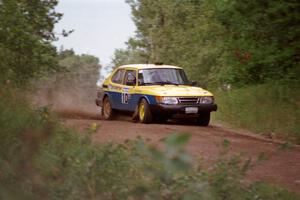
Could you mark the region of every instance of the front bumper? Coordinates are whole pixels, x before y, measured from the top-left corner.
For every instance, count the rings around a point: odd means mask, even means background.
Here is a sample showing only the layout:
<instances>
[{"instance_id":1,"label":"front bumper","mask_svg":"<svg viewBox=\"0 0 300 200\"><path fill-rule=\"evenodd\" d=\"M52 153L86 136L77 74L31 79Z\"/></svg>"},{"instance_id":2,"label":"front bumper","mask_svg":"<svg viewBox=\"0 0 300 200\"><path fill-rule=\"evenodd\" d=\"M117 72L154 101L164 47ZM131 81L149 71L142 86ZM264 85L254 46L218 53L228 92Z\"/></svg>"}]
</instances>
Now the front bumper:
<instances>
[{"instance_id":1,"label":"front bumper","mask_svg":"<svg viewBox=\"0 0 300 200\"><path fill-rule=\"evenodd\" d=\"M166 115L170 116L171 115L180 114L184 114L188 115L190 114L186 113L186 108L189 107L197 107L198 109L197 113L193 113L195 114L199 114L202 112L208 112L217 111L217 105L215 104L207 104L189 105L170 105L158 104L156 105L149 105L150 107L150 109L153 114Z\"/></svg>"}]
</instances>

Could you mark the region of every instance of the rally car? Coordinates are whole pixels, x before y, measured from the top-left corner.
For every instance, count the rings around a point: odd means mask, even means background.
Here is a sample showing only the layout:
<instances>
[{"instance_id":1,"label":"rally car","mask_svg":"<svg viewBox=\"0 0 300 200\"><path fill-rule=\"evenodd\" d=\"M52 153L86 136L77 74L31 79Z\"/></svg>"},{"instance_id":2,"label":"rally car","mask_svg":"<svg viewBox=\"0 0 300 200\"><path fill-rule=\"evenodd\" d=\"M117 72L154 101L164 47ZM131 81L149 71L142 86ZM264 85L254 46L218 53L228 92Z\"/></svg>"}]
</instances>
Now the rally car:
<instances>
[{"instance_id":1,"label":"rally car","mask_svg":"<svg viewBox=\"0 0 300 200\"><path fill-rule=\"evenodd\" d=\"M97 93L96 105L102 107L102 115L104 119L111 120L116 115L117 111L125 111L131 113L133 118L138 120L143 123L150 123L156 120L165 121L172 117L189 117L197 119L199 125L204 126L208 126L210 119L210 112L217 110L217 106L214 102L214 98L212 93L199 87L193 86L194 84L189 81L184 71L181 67L166 65L144 64L133 64L117 67L104 81L102 86Z\"/></svg>"}]
</instances>

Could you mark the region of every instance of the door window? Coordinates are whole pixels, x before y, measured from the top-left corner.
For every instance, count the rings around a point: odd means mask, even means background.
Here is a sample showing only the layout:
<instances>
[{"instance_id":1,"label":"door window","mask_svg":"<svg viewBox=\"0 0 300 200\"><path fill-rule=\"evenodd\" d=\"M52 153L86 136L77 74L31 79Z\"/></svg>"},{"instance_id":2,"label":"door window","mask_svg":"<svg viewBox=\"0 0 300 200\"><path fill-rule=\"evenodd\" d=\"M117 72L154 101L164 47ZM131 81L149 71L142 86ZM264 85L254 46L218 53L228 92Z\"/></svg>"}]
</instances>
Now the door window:
<instances>
[{"instance_id":1,"label":"door window","mask_svg":"<svg viewBox=\"0 0 300 200\"><path fill-rule=\"evenodd\" d=\"M136 71L134 70L128 70L126 71L125 80L125 85L130 86L135 86L136 84Z\"/></svg>"}]
</instances>

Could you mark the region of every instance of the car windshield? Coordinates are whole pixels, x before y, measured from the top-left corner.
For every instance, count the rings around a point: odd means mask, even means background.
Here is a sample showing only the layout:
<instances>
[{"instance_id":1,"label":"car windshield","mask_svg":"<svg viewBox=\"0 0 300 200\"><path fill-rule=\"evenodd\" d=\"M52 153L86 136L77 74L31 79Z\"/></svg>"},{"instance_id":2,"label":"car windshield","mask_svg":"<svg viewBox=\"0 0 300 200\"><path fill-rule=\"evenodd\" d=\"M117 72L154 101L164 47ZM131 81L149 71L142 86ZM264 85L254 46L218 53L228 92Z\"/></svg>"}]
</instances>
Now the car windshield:
<instances>
[{"instance_id":1,"label":"car windshield","mask_svg":"<svg viewBox=\"0 0 300 200\"><path fill-rule=\"evenodd\" d=\"M184 70L175 68L154 68L152 69L145 69L139 70L138 77L139 86L140 85L164 85L168 84L173 85L186 85L190 84L185 73Z\"/></svg>"}]
</instances>

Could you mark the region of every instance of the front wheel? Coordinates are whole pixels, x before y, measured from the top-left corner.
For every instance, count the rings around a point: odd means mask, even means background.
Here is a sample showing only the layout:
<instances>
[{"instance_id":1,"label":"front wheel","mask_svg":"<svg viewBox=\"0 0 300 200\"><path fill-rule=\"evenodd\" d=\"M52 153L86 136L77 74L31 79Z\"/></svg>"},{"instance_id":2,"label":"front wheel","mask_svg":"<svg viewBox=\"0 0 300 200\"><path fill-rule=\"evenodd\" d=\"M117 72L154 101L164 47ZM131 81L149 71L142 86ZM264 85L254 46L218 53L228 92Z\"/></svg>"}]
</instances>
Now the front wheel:
<instances>
[{"instance_id":1,"label":"front wheel","mask_svg":"<svg viewBox=\"0 0 300 200\"><path fill-rule=\"evenodd\" d=\"M138 113L139 119L141 123L151 123L152 121L152 115L151 111L149 107L149 105L146 99L142 99L139 104L138 109Z\"/></svg>"},{"instance_id":2,"label":"front wheel","mask_svg":"<svg viewBox=\"0 0 300 200\"><path fill-rule=\"evenodd\" d=\"M114 111L111 106L111 104L108 97L105 97L103 101L102 112L102 116L103 116L105 120L112 120L114 116Z\"/></svg>"},{"instance_id":3,"label":"front wheel","mask_svg":"<svg viewBox=\"0 0 300 200\"><path fill-rule=\"evenodd\" d=\"M203 112L202 114L201 112L198 118L198 124L201 126L208 126L210 121L210 112Z\"/></svg>"}]
</instances>

